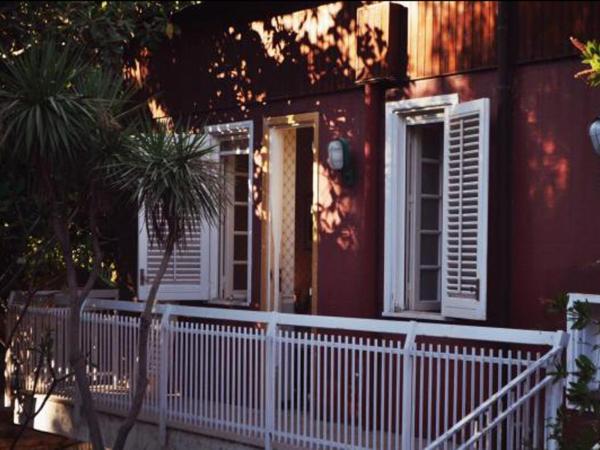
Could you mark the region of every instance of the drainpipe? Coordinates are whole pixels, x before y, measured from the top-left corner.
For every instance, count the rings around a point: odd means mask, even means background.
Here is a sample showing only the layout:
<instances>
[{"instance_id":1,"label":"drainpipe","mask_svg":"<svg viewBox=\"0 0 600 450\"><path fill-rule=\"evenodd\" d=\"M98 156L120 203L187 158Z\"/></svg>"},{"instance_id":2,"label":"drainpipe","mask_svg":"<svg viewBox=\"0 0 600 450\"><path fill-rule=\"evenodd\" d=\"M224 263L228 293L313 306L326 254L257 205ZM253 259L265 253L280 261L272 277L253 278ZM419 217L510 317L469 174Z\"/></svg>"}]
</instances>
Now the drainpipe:
<instances>
[{"instance_id":1,"label":"drainpipe","mask_svg":"<svg viewBox=\"0 0 600 450\"><path fill-rule=\"evenodd\" d=\"M380 225L384 204L380 195L380 172L379 168L383 153L383 142L382 135L384 128L385 98L385 82L381 80L373 80L364 84L364 146L363 150L365 163L358 177L363 180L364 203L364 214L362 219L364 224L364 233L367 252L363 265L366 271L365 278L372 286L370 290L377 301L369 302L369 310L364 312L367 317L377 317L382 307L381 303L382 293L379 287L383 285L383 258L380 258L378 249L383 249L383 230Z\"/></svg>"},{"instance_id":2,"label":"drainpipe","mask_svg":"<svg viewBox=\"0 0 600 450\"><path fill-rule=\"evenodd\" d=\"M496 183L498 187L497 208L498 231L496 244L498 251L499 270L497 273L501 275L497 285L497 304L503 306L498 308L500 315L499 320L502 325L509 325L511 309L512 243L512 159L512 125L511 121L512 111L513 45L516 40L514 36L517 28L513 26L515 15L514 3L508 1L500 1L498 7L498 12L496 33L497 47L497 88L498 105L496 125L496 163L497 168Z\"/></svg>"}]
</instances>

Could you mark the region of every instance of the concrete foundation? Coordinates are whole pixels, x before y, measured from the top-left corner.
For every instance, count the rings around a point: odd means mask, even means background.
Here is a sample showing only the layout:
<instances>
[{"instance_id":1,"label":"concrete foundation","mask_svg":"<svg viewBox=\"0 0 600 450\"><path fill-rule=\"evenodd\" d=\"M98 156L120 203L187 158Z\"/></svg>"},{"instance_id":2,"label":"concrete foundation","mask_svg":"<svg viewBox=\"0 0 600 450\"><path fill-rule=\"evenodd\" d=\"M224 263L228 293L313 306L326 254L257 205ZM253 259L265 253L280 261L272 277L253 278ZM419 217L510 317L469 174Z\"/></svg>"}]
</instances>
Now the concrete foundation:
<instances>
[{"instance_id":1,"label":"concrete foundation","mask_svg":"<svg viewBox=\"0 0 600 450\"><path fill-rule=\"evenodd\" d=\"M196 433L167 426L167 439L166 446L162 446L159 440L159 430L157 424L138 421L129 435L126 448L130 450L194 450L198 449L215 450L253 450L262 447L249 444L244 444L223 438ZM49 399L43 410L35 419L34 428L40 430L65 435L81 441L88 441L88 428L81 411L75 406L70 403L56 399ZM122 421L122 417L100 412L99 416L106 446L109 448L114 441L118 427Z\"/></svg>"}]
</instances>

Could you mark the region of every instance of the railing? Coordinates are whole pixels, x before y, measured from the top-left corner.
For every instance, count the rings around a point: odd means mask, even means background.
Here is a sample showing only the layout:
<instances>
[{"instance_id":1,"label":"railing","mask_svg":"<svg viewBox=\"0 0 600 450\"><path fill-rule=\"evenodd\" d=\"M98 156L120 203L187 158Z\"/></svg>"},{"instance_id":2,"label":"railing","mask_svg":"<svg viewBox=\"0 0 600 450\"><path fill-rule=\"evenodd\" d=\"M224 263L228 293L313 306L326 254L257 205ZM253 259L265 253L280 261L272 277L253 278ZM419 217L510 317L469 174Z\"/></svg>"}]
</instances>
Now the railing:
<instances>
[{"instance_id":1,"label":"railing","mask_svg":"<svg viewBox=\"0 0 600 450\"><path fill-rule=\"evenodd\" d=\"M557 411L562 402L563 388L561 383L556 381L551 372L562 355L562 345L558 345L529 367L469 414L462 419L427 447L430 449L488 449L509 450L523 448L533 449L552 448L557 444L547 439L555 417L552 411ZM543 401L548 414L544 421L540 420L540 406Z\"/></svg>"},{"instance_id":2,"label":"railing","mask_svg":"<svg viewBox=\"0 0 600 450\"><path fill-rule=\"evenodd\" d=\"M141 417L158 424L164 442L167 425L271 447L275 446L336 449L523 448L530 443L543 444L548 435L544 424L553 418L562 393L551 383L548 372L555 358L562 354L565 333L346 318L158 305L148 346L150 382ZM135 378L138 319L143 304L89 299L82 314L82 344L88 353L91 385L98 408L116 414L126 412L131 398L130 386ZM35 360L28 350L47 330L56 336L54 366L63 373L68 371L65 340L68 317L62 308L30 308L23 320L13 349L23 360L21 382L31 390ZM64 383L56 393L66 399L76 400L73 382ZM22 307L13 304L10 317L13 324ZM48 385L38 382L37 391L42 394Z\"/></svg>"}]
</instances>

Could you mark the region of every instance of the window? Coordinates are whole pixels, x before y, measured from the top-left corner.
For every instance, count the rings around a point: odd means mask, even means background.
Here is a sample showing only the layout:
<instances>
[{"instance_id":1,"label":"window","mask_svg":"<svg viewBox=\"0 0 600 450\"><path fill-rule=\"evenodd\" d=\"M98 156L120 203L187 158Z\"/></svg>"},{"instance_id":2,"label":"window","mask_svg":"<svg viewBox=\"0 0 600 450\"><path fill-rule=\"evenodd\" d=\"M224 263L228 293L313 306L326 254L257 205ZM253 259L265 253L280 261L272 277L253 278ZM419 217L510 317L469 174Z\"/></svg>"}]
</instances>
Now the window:
<instances>
[{"instance_id":1,"label":"window","mask_svg":"<svg viewBox=\"0 0 600 450\"><path fill-rule=\"evenodd\" d=\"M161 300L203 300L241 304L249 304L251 297L252 221L252 158L251 145L253 137L252 121L245 121L207 127L206 131L215 150L211 156L220 162L228 202L223 207L218 225L204 223L189 236L185 244L176 248L160 286L157 298ZM162 256L162 250L153 241L146 228L142 212L139 218L140 228L138 244L138 293L141 301L147 298L152 280Z\"/></svg>"},{"instance_id":2,"label":"window","mask_svg":"<svg viewBox=\"0 0 600 450\"><path fill-rule=\"evenodd\" d=\"M249 303L251 298L250 288L251 284L252 224L252 154L251 150L252 134L252 122L238 122L208 127L208 131L214 144L219 149L215 156L219 159L223 176L226 202L221 214L218 236L214 243L217 248L213 250L217 257L214 274L217 291L215 300L220 302Z\"/></svg>"},{"instance_id":3,"label":"window","mask_svg":"<svg viewBox=\"0 0 600 450\"><path fill-rule=\"evenodd\" d=\"M247 133L226 135L219 138L219 154L225 185L227 204L223 209L220 223L219 244L219 276L220 298L224 300L246 300L248 291L249 279L249 247L251 237L249 231L251 216L249 211L251 199L249 192L250 183L249 138Z\"/></svg>"},{"instance_id":4,"label":"window","mask_svg":"<svg viewBox=\"0 0 600 450\"><path fill-rule=\"evenodd\" d=\"M406 240L406 273L405 298L410 310L423 311L440 311L440 293L441 251L440 246L442 227L442 202L443 122L421 125L412 125L407 127L407 154L406 193L407 214L405 218Z\"/></svg>"},{"instance_id":5,"label":"window","mask_svg":"<svg viewBox=\"0 0 600 450\"><path fill-rule=\"evenodd\" d=\"M483 99L459 104L457 96L451 95L388 103L386 108L385 235L384 293L386 314L413 315L426 312L448 317L482 320L486 318L487 221L489 100Z\"/></svg>"}]
</instances>

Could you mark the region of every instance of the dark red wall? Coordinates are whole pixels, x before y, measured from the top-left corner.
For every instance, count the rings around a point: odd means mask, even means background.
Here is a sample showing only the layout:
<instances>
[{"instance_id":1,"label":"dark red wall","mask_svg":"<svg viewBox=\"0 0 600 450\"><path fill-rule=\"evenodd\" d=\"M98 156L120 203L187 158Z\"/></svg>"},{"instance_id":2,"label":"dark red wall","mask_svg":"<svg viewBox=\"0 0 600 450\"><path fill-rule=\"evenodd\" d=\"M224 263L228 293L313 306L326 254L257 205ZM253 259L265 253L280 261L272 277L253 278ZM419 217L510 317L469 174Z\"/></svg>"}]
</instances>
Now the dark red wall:
<instances>
[{"instance_id":1,"label":"dark red wall","mask_svg":"<svg viewBox=\"0 0 600 450\"><path fill-rule=\"evenodd\" d=\"M545 300L561 292L573 291L600 292L600 227L600 157L593 154L587 131L590 121L600 113L600 89L593 89L572 77L581 67L576 59L564 58L543 62L521 64L515 68L512 101L511 169L504 168L496 145L497 73L493 68L466 73L421 79L387 92L388 99L396 99L458 93L461 101L489 96L492 110L490 180L489 265L489 324L529 328L562 328L562 319L546 315ZM213 54L210 37L200 25L191 22L177 41L152 60L148 79L154 90L163 90L161 104L170 115L192 115L201 123L206 119L211 123L250 119L254 120L255 148L261 147L263 117L318 111L320 115L319 145L321 166L326 173L326 147L330 140L341 136L349 140L358 170L358 185L339 190L335 183L322 185L320 195L319 300L318 313L323 314L369 317L378 317L381 311L383 211L382 166L384 124L381 107L372 105L379 95L365 96L364 88L350 83L352 75L340 75L347 62L342 56L314 49L319 56L319 64L330 64L339 71L312 86L302 72L307 70L306 60L294 60L298 47L292 46L288 57L295 61L277 66L269 61L251 29L244 25L235 24L243 39L237 42L235 33L221 33L220 51L225 52L223 70L238 69L240 47L248 59L250 79L213 80L207 72L208 65L203 55ZM258 306L260 295L260 221L254 218L254 304ZM502 221L500 203L510 201L510 242L500 240ZM340 25L351 27L355 4L338 12ZM499 188L506 176L510 179L511 196L508 200ZM256 87L267 95L259 100L248 94ZM507 246L510 256L508 268L503 259ZM243 101L234 100L240 91L244 94ZM366 114L379 111L379 118Z\"/></svg>"},{"instance_id":2,"label":"dark red wall","mask_svg":"<svg viewBox=\"0 0 600 450\"><path fill-rule=\"evenodd\" d=\"M562 292L577 292L600 293L600 157L593 153L588 133L588 125L600 112L600 89L591 88L581 81L573 79L573 74L582 68L578 61L564 60L520 67L516 73L513 131L513 190L512 269L511 325L530 328L557 326L556 321L546 315L543 300Z\"/></svg>"},{"instance_id":3,"label":"dark red wall","mask_svg":"<svg viewBox=\"0 0 600 450\"><path fill-rule=\"evenodd\" d=\"M406 97L417 97L458 92L461 101L483 97L491 97L492 121L491 138L489 251L489 323L526 328L562 328L564 318L548 313L548 300L563 292L600 293L600 157L594 154L588 134L588 125L600 112L600 89L594 89L572 76L582 67L576 59L562 59L543 63L521 65L516 68L512 99L513 109L512 165L509 173L499 173L494 164L498 156L494 145L496 112L498 100L495 95L496 70L416 81L409 88ZM499 219L495 215L499 194L496 188L500 177L509 177L511 188L511 243L497 240ZM510 298L500 298L494 291L500 288L497 278L502 247L510 245ZM503 316L507 311L508 321L498 320L497 316Z\"/></svg>"},{"instance_id":4,"label":"dark red wall","mask_svg":"<svg viewBox=\"0 0 600 450\"><path fill-rule=\"evenodd\" d=\"M271 102L241 111L237 108L210 115L210 122L254 120L255 149L260 149L263 132L262 123L264 117L303 113L318 111L320 115L319 134L319 155L321 175L319 190L319 244L318 283L319 291L318 314L343 315L365 317L373 317L377 314L376 287L377 274L372 265L378 235L373 230L377 218L376 214L364 214L367 198L373 197L377 188L364 174L364 170L370 163L375 154L364 151L364 98L362 87L351 90L330 94ZM358 172L358 183L350 188L340 186L338 176L327 173L327 144L335 138L346 138L349 142ZM255 217L254 227L255 233L253 242L254 254L253 299L258 306L260 295L260 221ZM255 180L255 185L260 186L260 180Z\"/></svg>"}]
</instances>

